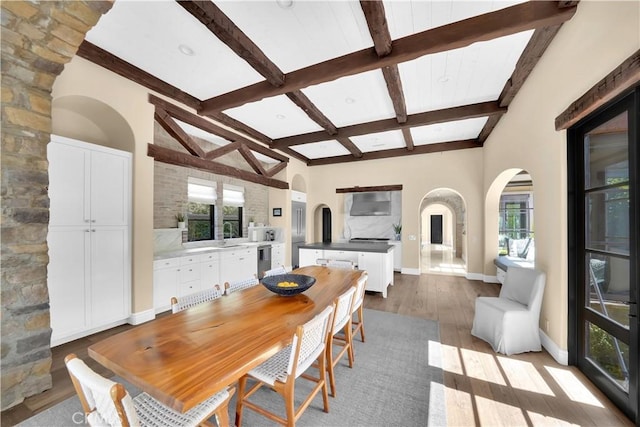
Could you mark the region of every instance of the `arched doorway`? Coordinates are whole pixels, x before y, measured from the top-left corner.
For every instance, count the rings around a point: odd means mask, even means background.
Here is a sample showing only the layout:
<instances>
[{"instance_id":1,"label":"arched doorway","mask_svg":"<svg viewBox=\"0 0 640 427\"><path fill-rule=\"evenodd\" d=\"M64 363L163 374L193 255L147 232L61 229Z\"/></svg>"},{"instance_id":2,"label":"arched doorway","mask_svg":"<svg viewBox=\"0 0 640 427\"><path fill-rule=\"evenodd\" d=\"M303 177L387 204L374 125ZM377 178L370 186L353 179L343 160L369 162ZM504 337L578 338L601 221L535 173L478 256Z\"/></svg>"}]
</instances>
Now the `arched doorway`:
<instances>
[{"instance_id":1,"label":"arched doorway","mask_svg":"<svg viewBox=\"0 0 640 427\"><path fill-rule=\"evenodd\" d=\"M313 212L313 241L316 242L330 243L332 240L332 213L330 208L325 204L321 204L316 207Z\"/></svg>"},{"instance_id":2,"label":"arched doorway","mask_svg":"<svg viewBox=\"0 0 640 427\"><path fill-rule=\"evenodd\" d=\"M453 190L441 188L429 192L422 201L420 208L420 269L422 273L457 275L464 276L467 272L466 261L465 203L461 196Z\"/></svg>"}]
</instances>

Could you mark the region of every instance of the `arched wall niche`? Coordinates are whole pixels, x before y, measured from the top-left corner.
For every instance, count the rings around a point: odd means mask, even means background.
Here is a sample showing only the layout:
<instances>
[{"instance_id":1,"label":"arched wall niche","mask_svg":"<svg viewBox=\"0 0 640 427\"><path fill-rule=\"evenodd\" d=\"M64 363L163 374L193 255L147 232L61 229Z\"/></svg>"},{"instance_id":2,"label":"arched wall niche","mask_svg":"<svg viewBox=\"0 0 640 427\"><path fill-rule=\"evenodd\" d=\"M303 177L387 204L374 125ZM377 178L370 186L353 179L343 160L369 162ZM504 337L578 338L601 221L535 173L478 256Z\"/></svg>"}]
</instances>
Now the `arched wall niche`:
<instances>
[{"instance_id":1,"label":"arched wall niche","mask_svg":"<svg viewBox=\"0 0 640 427\"><path fill-rule=\"evenodd\" d=\"M305 179L301 176L301 175L297 174L293 176L291 187L292 190L297 191L304 193L308 192L307 191L307 187Z\"/></svg>"},{"instance_id":2,"label":"arched wall niche","mask_svg":"<svg viewBox=\"0 0 640 427\"><path fill-rule=\"evenodd\" d=\"M90 97L75 95L70 95L54 99L52 103L52 133L58 135L67 137L103 146L134 153L135 149L134 134L131 127L121 114L106 103Z\"/></svg>"}]
</instances>

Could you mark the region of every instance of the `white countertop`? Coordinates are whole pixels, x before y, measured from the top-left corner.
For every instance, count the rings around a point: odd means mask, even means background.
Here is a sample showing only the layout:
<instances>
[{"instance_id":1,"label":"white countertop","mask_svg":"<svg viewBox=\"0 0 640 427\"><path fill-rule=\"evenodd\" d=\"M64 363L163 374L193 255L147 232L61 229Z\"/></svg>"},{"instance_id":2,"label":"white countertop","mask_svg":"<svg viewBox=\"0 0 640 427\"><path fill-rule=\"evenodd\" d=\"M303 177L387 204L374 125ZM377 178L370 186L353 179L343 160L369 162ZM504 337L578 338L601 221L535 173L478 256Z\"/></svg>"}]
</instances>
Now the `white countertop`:
<instances>
[{"instance_id":1,"label":"white countertop","mask_svg":"<svg viewBox=\"0 0 640 427\"><path fill-rule=\"evenodd\" d=\"M283 242L273 241L262 241L258 242L252 242L230 243L218 246L214 245L194 247L178 249L179 248L156 252L154 254L154 260L158 260L205 253L222 251L235 250L251 247L255 247L279 244L283 244Z\"/></svg>"}]
</instances>

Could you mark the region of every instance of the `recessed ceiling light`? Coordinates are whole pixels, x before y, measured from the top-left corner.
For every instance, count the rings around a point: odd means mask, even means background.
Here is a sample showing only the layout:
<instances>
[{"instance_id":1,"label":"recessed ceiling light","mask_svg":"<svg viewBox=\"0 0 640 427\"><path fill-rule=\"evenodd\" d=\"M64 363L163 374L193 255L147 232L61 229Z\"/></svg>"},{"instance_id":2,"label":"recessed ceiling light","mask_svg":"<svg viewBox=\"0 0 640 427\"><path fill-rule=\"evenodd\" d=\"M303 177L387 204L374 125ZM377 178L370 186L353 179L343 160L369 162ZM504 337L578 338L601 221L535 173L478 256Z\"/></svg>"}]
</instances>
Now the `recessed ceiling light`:
<instances>
[{"instance_id":1,"label":"recessed ceiling light","mask_svg":"<svg viewBox=\"0 0 640 427\"><path fill-rule=\"evenodd\" d=\"M178 46L178 50L183 54L189 56L193 56L195 53L193 49L187 45L183 44L181 44Z\"/></svg>"},{"instance_id":2,"label":"recessed ceiling light","mask_svg":"<svg viewBox=\"0 0 640 427\"><path fill-rule=\"evenodd\" d=\"M283 120L287 117L286 116L282 114L277 114L275 117L278 119Z\"/></svg>"},{"instance_id":3,"label":"recessed ceiling light","mask_svg":"<svg viewBox=\"0 0 640 427\"><path fill-rule=\"evenodd\" d=\"M277 5L281 8L284 9L289 9L293 7L293 0L276 0Z\"/></svg>"},{"instance_id":4,"label":"recessed ceiling light","mask_svg":"<svg viewBox=\"0 0 640 427\"><path fill-rule=\"evenodd\" d=\"M355 99L354 99L350 97L346 97L345 99L345 103L348 104L354 104L356 102Z\"/></svg>"},{"instance_id":5,"label":"recessed ceiling light","mask_svg":"<svg viewBox=\"0 0 640 427\"><path fill-rule=\"evenodd\" d=\"M447 75L442 75L437 79L439 83L446 83L450 81L450 77Z\"/></svg>"}]
</instances>

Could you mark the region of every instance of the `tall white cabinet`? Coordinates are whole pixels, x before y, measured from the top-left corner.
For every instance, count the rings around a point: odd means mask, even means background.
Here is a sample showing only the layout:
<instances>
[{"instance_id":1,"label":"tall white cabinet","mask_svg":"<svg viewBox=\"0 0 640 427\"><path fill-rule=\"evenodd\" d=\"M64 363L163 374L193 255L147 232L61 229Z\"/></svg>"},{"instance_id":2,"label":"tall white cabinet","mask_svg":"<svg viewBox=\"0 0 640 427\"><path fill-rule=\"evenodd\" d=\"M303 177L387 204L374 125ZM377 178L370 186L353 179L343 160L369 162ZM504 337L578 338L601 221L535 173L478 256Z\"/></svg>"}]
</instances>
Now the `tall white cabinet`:
<instances>
[{"instance_id":1,"label":"tall white cabinet","mask_svg":"<svg viewBox=\"0 0 640 427\"><path fill-rule=\"evenodd\" d=\"M48 284L50 299L52 335L51 341L53 346L126 322L130 314L131 272L130 226L131 208L131 153L52 135L52 140L48 145L50 214L48 241L49 251Z\"/></svg>"}]
</instances>

